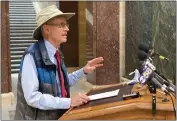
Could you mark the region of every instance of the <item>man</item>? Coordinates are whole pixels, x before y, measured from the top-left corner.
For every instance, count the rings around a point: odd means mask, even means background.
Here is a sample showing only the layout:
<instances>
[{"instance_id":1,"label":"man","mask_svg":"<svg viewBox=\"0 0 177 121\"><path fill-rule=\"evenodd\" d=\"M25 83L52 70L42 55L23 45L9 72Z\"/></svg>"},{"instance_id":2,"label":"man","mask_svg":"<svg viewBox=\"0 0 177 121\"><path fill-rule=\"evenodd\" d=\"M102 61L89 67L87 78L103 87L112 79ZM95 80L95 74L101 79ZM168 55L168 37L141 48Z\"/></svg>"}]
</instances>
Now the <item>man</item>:
<instances>
[{"instance_id":1,"label":"man","mask_svg":"<svg viewBox=\"0 0 177 121\"><path fill-rule=\"evenodd\" d=\"M36 19L38 27L34 30L33 38L39 41L32 45L25 51L25 52L21 63L17 88L17 103L16 108L15 119L44 120L42 119L51 120L56 120L62 115L71 107L79 106L83 104L88 102L89 100L88 96L84 94L80 94L70 98L69 87L86 74L94 71L97 67L101 67L104 59L102 57L96 58L88 62L84 67L79 70L74 72L71 74L67 74L66 68L63 60L63 56L61 52L58 48L59 48L61 44L67 41L67 33L69 30L67 20L75 14L73 13L64 13L57 9L56 5L52 5L47 7L42 10L37 14Z\"/></svg>"}]
</instances>

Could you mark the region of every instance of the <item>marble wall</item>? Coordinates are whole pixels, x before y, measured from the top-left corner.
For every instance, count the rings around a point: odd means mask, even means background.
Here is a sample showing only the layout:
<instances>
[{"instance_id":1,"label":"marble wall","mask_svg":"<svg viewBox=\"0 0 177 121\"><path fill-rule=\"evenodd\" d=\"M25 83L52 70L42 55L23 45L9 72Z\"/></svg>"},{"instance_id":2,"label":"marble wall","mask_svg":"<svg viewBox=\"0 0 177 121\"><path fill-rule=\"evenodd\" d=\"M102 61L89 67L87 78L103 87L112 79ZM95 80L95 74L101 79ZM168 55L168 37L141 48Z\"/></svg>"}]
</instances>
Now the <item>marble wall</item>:
<instances>
[{"instance_id":1,"label":"marble wall","mask_svg":"<svg viewBox=\"0 0 177 121\"><path fill-rule=\"evenodd\" d=\"M9 2L7 1L2 1L1 4L1 16L0 14L1 20L1 26L0 24L1 32L1 70L2 70L0 75L1 79L2 88L1 89L1 93L6 93L10 92L12 88L11 85L11 75L10 77L11 72L11 68L10 64L11 66L10 55L10 38L9 33L10 29L9 24Z\"/></svg>"},{"instance_id":2,"label":"marble wall","mask_svg":"<svg viewBox=\"0 0 177 121\"><path fill-rule=\"evenodd\" d=\"M152 46L154 46L155 51L168 58L171 61L167 61L161 60L157 57L154 58L154 64L157 68L158 71L166 77L174 81L176 76L176 22L176 2L161 2L163 1L157 2L148 1L146 2L126 2L126 56L126 75L127 75L136 68L138 67L138 65L139 61L137 57L138 51L138 47L139 43L149 44L147 42L151 42Z\"/></svg>"},{"instance_id":3,"label":"marble wall","mask_svg":"<svg viewBox=\"0 0 177 121\"><path fill-rule=\"evenodd\" d=\"M154 3L153 4L153 8L154 12L153 17L153 25L152 29L153 33L152 35L153 39L153 42L152 42L155 48L155 51L168 58L170 60L168 61L164 61L157 58L155 58L154 62L155 62L157 69L157 70L168 78L174 81L175 79L176 81L176 2L156 2Z\"/></svg>"},{"instance_id":4,"label":"marble wall","mask_svg":"<svg viewBox=\"0 0 177 121\"><path fill-rule=\"evenodd\" d=\"M90 13L86 13L86 28L87 32L86 49L86 54L87 60L97 57L102 56L104 57L104 67L97 69L95 73L91 75L88 81L89 81L93 84L101 85L106 84L112 84L120 82L119 77L119 2L87 2L87 6L86 11Z\"/></svg>"},{"instance_id":5,"label":"marble wall","mask_svg":"<svg viewBox=\"0 0 177 121\"><path fill-rule=\"evenodd\" d=\"M139 62L138 57L138 47L139 43L145 43L145 44L149 43L147 42L152 40L152 30L151 32L152 26L152 7L152 2L126 2L126 13L125 24L125 32L126 48L125 46L126 52L126 62L125 66L126 70L126 75L138 67Z\"/></svg>"}]
</instances>

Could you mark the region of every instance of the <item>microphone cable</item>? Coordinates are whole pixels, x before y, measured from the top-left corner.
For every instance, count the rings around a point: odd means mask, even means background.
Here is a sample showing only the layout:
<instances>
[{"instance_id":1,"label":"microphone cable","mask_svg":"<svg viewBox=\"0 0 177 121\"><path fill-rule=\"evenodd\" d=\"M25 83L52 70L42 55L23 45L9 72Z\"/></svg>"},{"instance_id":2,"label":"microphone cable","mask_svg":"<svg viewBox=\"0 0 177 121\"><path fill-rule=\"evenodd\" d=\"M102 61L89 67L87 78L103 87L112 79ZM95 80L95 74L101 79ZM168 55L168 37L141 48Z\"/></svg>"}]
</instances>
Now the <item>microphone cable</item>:
<instances>
[{"instance_id":1,"label":"microphone cable","mask_svg":"<svg viewBox=\"0 0 177 121\"><path fill-rule=\"evenodd\" d=\"M176 98L175 92L170 91L171 94Z\"/></svg>"}]
</instances>

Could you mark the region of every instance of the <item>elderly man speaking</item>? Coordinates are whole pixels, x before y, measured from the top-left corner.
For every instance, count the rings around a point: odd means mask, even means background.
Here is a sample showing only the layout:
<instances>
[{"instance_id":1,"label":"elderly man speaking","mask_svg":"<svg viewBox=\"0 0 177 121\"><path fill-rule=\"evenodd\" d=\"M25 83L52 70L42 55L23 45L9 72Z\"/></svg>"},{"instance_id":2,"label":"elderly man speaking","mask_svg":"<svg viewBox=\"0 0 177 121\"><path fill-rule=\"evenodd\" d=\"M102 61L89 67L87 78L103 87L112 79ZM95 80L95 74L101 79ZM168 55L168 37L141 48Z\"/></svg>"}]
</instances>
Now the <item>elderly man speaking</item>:
<instances>
[{"instance_id":1,"label":"elderly man speaking","mask_svg":"<svg viewBox=\"0 0 177 121\"><path fill-rule=\"evenodd\" d=\"M45 8L39 12L36 16L37 27L33 33L33 38L39 41L28 47L22 59L20 68L18 84L17 85L17 103L16 107L15 120L21 120L19 119L28 120L57 120L61 116L71 107L79 106L83 104L88 102L89 100L88 96L84 94L79 94L71 98L70 97L70 86L74 84L77 81L88 73L92 72L98 67L103 66L103 61L104 61L103 57L99 57L94 59L90 61L82 68L70 74L67 73L63 58L63 55L60 49L61 44L67 41L67 33L69 30L69 26L67 20L72 17L76 13L64 13L59 10L54 4Z\"/></svg>"}]
</instances>

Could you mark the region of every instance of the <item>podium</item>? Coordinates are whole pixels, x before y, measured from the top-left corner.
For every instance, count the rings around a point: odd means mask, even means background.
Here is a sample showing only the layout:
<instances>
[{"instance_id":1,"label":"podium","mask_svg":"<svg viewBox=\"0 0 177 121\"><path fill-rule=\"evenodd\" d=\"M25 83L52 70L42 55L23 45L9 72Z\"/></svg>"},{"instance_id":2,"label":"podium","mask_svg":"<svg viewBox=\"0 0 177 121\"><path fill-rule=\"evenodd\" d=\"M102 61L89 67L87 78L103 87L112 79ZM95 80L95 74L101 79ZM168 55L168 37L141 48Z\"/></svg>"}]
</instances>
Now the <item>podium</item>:
<instances>
[{"instance_id":1,"label":"podium","mask_svg":"<svg viewBox=\"0 0 177 121\"><path fill-rule=\"evenodd\" d=\"M86 120L138 120L136 119L143 120L153 120L151 119L160 120L175 120L175 115L173 105L170 96L165 95L158 89L157 88L156 99L156 113L153 117L152 110L152 94L151 94L146 86L142 86L138 84L131 86L119 84L116 84L109 87L92 89L88 94L88 95L97 94L99 93L117 89L120 89L118 96L92 101L91 101L86 104L82 105L78 107L70 108L63 116L58 119L61 120L79 120L77 119ZM125 100L123 100L122 95L125 94L131 93L132 92L139 92L141 96L137 98ZM176 108L176 100L173 96L173 100ZM164 101L162 101L166 98L168 100Z\"/></svg>"}]
</instances>

